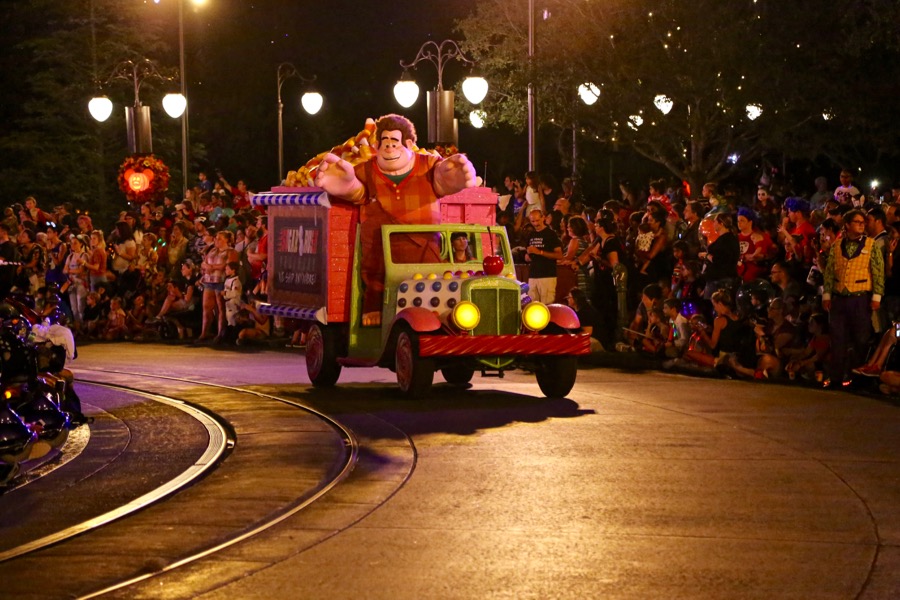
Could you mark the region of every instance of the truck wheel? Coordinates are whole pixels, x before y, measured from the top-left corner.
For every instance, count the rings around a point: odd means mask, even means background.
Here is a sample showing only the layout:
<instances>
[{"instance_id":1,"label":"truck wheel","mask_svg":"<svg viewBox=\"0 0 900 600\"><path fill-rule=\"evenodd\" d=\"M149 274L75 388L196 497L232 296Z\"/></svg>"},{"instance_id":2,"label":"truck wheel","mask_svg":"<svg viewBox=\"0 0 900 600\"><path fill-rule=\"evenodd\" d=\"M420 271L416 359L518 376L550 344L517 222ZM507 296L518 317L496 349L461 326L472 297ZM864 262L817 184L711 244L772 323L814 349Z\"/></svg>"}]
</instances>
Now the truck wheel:
<instances>
[{"instance_id":1,"label":"truck wheel","mask_svg":"<svg viewBox=\"0 0 900 600\"><path fill-rule=\"evenodd\" d=\"M561 398L566 396L574 386L577 373L577 356L549 356L541 359L535 374L539 386L544 395L551 398Z\"/></svg>"},{"instance_id":2,"label":"truck wheel","mask_svg":"<svg viewBox=\"0 0 900 600\"><path fill-rule=\"evenodd\" d=\"M461 365L456 365L441 369L442 374L447 383L456 386L461 386L469 383L473 377L475 369Z\"/></svg>"},{"instance_id":3,"label":"truck wheel","mask_svg":"<svg viewBox=\"0 0 900 600\"><path fill-rule=\"evenodd\" d=\"M311 326L307 334L306 361L308 375L314 387L331 387L337 382L342 368L337 361L337 332L332 328L316 323Z\"/></svg>"},{"instance_id":4,"label":"truck wheel","mask_svg":"<svg viewBox=\"0 0 900 600\"><path fill-rule=\"evenodd\" d=\"M402 392L411 398L420 398L428 392L432 385L435 369L434 360L418 357L418 336L415 332L404 329L398 335L395 351L395 368L399 386Z\"/></svg>"}]
</instances>

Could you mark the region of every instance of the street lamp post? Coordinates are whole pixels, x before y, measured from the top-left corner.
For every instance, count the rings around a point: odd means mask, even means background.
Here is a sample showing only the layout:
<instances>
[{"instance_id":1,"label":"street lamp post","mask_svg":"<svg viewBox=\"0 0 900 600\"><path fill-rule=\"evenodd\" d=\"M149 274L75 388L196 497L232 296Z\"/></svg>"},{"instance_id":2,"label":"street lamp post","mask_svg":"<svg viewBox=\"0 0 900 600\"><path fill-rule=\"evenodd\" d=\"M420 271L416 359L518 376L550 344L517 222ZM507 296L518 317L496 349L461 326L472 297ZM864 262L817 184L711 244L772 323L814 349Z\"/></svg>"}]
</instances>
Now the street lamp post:
<instances>
[{"instance_id":1,"label":"street lamp post","mask_svg":"<svg viewBox=\"0 0 900 600\"><path fill-rule=\"evenodd\" d=\"M468 66L474 66L474 62L466 58L455 41L447 39L439 44L433 41L427 41L420 48L415 59L408 63L400 60L400 65L404 68L404 72L394 89L396 99L404 107L412 106L418 95L418 86L408 77L408 70L424 60L430 61L437 69L438 80L436 90L428 92L427 101L428 127L428 143L458 143L457 121L454 117L455 92L443 89L443 72L448 60L457 60ZM463 84L463 92L469 101L475 104L481 103L487 92L487 82L481 77L469 76Z\"/></svg>"},{"instance_id":2,"label":"street lamp post","mask_svg":"<svg viewBox=\"0 0 900 600\"><path fill-rule=\"evenodd\" d=\"M163 76L159 71L155 63L147 59L143 59L137 62L127 60L118 64L107 79L106 84L118 79L131 81L134 89L134 107L125 107L128 143L130 153L135 154L152 153L152 139L150 107L142 104L140 98L140 88L146 78L155 78L164 81L171 81L175 78ZM92 116L99 121L105 121L112 113L112 102L105 96L92 98L88 106ZM177 118L186 107L186 100L179 94L168 94L163 102L164 108L171 117Z\"/></svg>"},{"instance_id":3,"label":"street lamp post","mask_svg":"<svg viewBox=\"0 0 900 600\"><path fill-rule=\"evenodd\" d=\"M535 12L534 0L529 0L528 7L528 50L529 72L529 81L527 89L528 131L528 171L536 171L536 137L535 122L536 114L534 85L531 80L533 73L534 44Z\"/></svg>"},{"instance_id":4,"label":"street lamp post","mask_svg":"<svg viewBox=\"0 0 900 600\"><path fill-rule=\"evenodd\" d=\"M278 128L278 181L281 182L285 176L283 161L284 142L283 135L283 116L282 87L286 79L297 78L307 85L316 81L316 76L309 78L302 76L293 64L285 62L278 65L277 70L277 106ZM306 112L311 115L315 114L321 109L323 102L322 94L314 90L306 90L301 99L301 104Z\"/></svg>"},{"instance_id":5,"label":"street lamp post","mask_svg":"<svg viewBox=\"0 0 900 600\"><path fill-rule=\"evenodd\" d=\"M187 84L185 64L184 19L184 5L187 0L178 0L178 20L179 42L179 65L181 78L180 94L187 100ZM189 173L188 169L189 155L189 118L187 106L185 106L181 125L182 129L181 141L182 145L182 197L186 196ZM206 0L189 0L195 5L200 5L205 4ZM159 4L161 0L154 0L154 4Z\"/></svg>"},{"instance_id":6,"label":"street lamp post","mask_svg":"<svg viewBox=\"0 0 900 600\"><path fill-rule=\"evenodd\" d=\"M186 197L189 173L188 168L189 146L189 116L187 106L185 106L181 124L182 164L182 198ZM179 0L179 49L180 71L180 88L181 94L186 100L187 94L185 62L184 29L183 9L185 0Z\"/></svg>"}]
</instances>

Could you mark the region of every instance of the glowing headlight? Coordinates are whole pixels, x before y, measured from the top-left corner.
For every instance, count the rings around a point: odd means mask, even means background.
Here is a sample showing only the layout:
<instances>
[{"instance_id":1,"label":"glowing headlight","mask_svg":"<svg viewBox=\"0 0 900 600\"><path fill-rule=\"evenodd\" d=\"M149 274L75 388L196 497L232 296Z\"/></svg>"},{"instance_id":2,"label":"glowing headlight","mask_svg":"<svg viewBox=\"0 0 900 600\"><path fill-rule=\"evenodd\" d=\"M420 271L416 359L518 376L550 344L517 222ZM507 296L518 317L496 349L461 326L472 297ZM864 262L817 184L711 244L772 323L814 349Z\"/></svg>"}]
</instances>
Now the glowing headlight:
<instances>
[{"instance_id":1,"label":"glowing headlight","mask_svg":"<svg viewBox=\"0 0 900 600\"><path fill-rule=\"evenodd\" d=\"M549 324L550 318L550 313L548 308L542 303L534 301L526 305L522 312L522 321L524 326L531 331L539 331L543 329Z\"/></svg>"},{"instance_id":2,"label":"glowing headlight","mask_svg":"<svg viewBox=\"0 0 900 600\"><path fill-rule=\"evenodd\" d=\"M12 391L10 390L5 390L4 392L4 396L6 400L7 400L11 399L14 395Z\"/></svg>"},{"instance_id":3,"label":"glowing headlight","mask_svg":"<svg viewBox=\"0 0 900 600\"><path fill-rule=\"evenodd\" d=\"M466 330L471 330L475 328L480 321L480 311L476 305L469 301L462 301L455 306L452 312L452 319L455 325L461 329Z\"/></svg>"}]
</instances>

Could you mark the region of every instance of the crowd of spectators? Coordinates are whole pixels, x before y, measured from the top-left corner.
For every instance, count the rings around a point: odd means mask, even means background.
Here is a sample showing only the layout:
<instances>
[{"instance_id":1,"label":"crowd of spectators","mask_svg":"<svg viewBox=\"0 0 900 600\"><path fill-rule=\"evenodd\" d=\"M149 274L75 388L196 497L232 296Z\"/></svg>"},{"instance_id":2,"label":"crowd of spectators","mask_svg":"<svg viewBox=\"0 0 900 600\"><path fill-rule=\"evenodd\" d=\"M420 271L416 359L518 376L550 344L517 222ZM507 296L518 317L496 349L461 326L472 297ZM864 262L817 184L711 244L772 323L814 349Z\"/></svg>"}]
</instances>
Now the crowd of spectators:
<instances>
[{"instance_id":1,"label":"crowd of spectators","mask_svg":"<svg viewBox=\"0 0 900 600\"><path fill-rule=\"evenodd\" d=\"M607 352L637 352L657 359L664 368L715 373L754 379L784 378L839 389L868 377L880 379L882 392L900 391L900 375L891 361L893 347L900 334L900 308L900 259L895 260L900 232L900 184L883 197L863 195L853 184L851 172L842 171L839 186L830 191L825 177L818 178L810 194L797 194L782 185L760 185L753 197L707 183L693 199L682 182L651 181L644 191L622 181L620 197L600 204L579 199L573 183L528 172L522 182L513 175L506 177L497 209L498 222L506 226L514 246L521 252L533 235L530 218L542 212L545 224L557 233L564 255L558 262L559 281L567 268L575 271L575 288L557 291L576 311L597 345Z\"/></svg>"},{"instance_id":2,"label":"crowd of spectators","mask_svg":"<svg viewBox=\"0 0 900 600\"><path fill-rule=\"evenodd\" d=\"M199 181L180 203L167 198L161 203L148 202L121 212L114 226L105 231L95 227L91 217L65 202L51 210L39 207L35 197L26 198L23 204L6 208L0 228L0 294L18 293L29 296L43 315L63 315L79 341L106 340L185 339L200 343L242 344L284 334L285 322L259 314L258 303L266 298L267 222L264 214L250 206L250 194L242 180L232 187L220 174L214 183L202 173Z\"/></svg>"},{"instance_id":3,"label":"crowd of spectators","mask_svg":"<svg viewBox=\"0 0 900 600\"><path fill-rule=\"evenodd\" d=\"M509 175L500 190L496 221L508 229L517 264L523 263L536 228L552 230L561 239L556 272L572 271L574 287L555 294L577 311L596 351L635 352L659 359L664 367L703 371L757 379L787 378L840 388L854 377L879 377L886 393L900 392L900 374L892 370L892 350L900 332L900 260L895 260L900 232L900 185L884 197L865 197L853 184L851 172L840 174L841 185L830 192L823 176L808 196L760 185L754 196L724 190L709 182L694 198L681 182L652 181L643 191L622 181L620 197L601 204L579 198L574 182L528 172L523 181ZM0 228L0 293L30 294L43 314L65 314L78 340L184 339L200 343L242 344L283 335L290 345L302 345L303 335L297 324L260 315L258 304L266 299L267 227L266 216L250 205L248 188L240 181L233 187L219 174L214 182L203 174L183 201L148 202L121 213L115 225L104 232L68 202L47 210L33 196L5 209ZM844 287L834 270L861 253L872 276Z\"/></svg>"}]
</instances>

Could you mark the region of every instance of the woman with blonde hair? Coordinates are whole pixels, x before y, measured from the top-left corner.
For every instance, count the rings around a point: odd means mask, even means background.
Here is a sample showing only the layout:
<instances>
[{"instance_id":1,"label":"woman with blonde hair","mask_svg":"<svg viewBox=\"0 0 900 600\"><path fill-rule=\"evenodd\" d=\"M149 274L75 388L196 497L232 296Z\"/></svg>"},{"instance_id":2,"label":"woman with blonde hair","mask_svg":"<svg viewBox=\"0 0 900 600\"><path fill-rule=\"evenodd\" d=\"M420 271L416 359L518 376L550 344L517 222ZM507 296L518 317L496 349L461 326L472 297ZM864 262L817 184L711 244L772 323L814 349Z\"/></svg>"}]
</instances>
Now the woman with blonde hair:
<instances>
[{"instance_id":1,"label":"woman with blonde hair","mask_svg":"<svg viewBox=\"0 0 900 600\"><path fill-rule=\"evenodd\" d=\"M84 264L88 272L91 291L97 291L97 286L104 285L108 282L107 275L107 254L105 244L105 239L102 230L95 229L90 232L90 251L88 259Z\"/></svg>"},{"instance_id":2,"label":"woman with blonde hair","mask_svg":"<svg viewBox=\"0 0 900 600\"><path fill-rule=\"evenodd\" d=\"M212 340L211 329L213 322L217 320L218 326L216 340L222 339L225 332L225 301L223 295L225 276L225 266L230 262L239 262L240 258L237 252L233 248L233 233L227 230L216 232L214 245L206 251L201 264L201 281L203 286L202 303L202 324L201 333L197 341L202 342Z\"/></svg>"}]
</instances>

